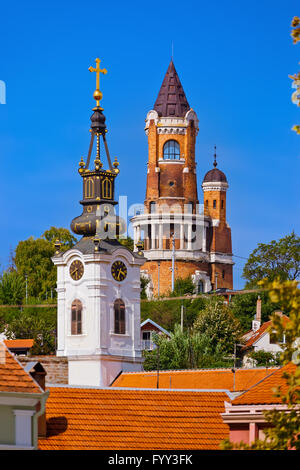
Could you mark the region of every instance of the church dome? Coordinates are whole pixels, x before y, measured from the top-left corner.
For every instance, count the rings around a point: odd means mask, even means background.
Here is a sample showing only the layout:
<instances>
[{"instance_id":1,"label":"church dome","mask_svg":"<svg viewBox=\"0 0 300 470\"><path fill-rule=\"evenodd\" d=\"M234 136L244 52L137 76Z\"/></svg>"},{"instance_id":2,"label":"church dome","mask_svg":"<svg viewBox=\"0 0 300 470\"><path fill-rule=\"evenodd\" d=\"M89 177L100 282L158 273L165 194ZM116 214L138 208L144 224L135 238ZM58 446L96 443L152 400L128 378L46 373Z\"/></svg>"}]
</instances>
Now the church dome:
<instances>
[{"instance_id":1,"label":"church dome","mask_svg":"<svg viewBox=\"0 0 300 470\"><path fill-rule=\"evenodd\" d=\"M213 169L208 171L205 176L203 180L203 183L210 182L226 182L227 184L227 179L225 175L222 171L217 168L215 168Z\"/></svg>"},{"instance_id":2,"label":"church dome","mask_svg":"<svg viewBox=\"0 0 300 470\"><path fill-rule=\"evenodd\" d=\"M217 168L216 153L216 147L215 145L214 162L213 164L214 168L208 171L204 177L203 182L204 183L218 182L227 183L227 179L225 175L222 171Z\"/></svg>"}]
</instances>

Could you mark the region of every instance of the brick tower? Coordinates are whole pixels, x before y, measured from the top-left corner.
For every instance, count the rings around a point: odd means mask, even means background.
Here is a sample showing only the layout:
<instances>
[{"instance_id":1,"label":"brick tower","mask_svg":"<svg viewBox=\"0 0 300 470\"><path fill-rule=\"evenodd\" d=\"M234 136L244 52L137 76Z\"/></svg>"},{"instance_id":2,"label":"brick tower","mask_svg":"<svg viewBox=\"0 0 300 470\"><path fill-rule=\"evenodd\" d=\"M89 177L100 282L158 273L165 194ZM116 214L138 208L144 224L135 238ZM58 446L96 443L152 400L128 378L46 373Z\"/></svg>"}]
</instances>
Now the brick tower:
<instances>
[{"instance_id":1,"label":"brick tower","mask_svg":"<svg viewBox=\"0 0 300 470\"><path fill-rule=\"evenodd\" d=\"M232 288L232 264L231 233L226 221L226 193L228 186L226 176L218 169L215 157L214 168L206 174L202 186L205 198L205 208L203 212L203 204L199 205L197 186L195 151L196 138L198 133L198 119L194 110L190 107L174 65L171 60L153 109L147 113L145 130L148 140L147 186L143 214L135 215L131 220L134 231L135 250L140 239L144 237L144 253L147 260L143 268L143 275L149 280L148 289L149 296L166 294L173 289L175 278L192 276L196 292L207 292L216 287Z\"/></svg>"}]
</instances>

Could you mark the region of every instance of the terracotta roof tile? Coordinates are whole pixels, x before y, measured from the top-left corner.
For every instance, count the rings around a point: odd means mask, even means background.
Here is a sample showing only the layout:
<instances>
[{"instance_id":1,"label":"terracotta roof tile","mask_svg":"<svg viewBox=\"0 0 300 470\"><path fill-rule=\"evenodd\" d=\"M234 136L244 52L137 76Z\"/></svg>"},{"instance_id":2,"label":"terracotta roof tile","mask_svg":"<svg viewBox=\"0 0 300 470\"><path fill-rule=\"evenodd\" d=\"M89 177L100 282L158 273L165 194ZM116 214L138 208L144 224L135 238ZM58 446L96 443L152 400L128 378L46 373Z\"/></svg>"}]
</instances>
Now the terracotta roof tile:
<instances>
[{"instance_id":1,"label":"terracotta roof tile","mask_svg":"<svg viewBox=\"0 0 300 470\"><path fill-rule=\"evenodd\" d=\"M288 388L286 381L283 376L284 372L290 373L294 371L297 367L294 363L289 363L289 364L275 371L270 375L233 400L232 404L235 405L248 404L246 405L257 404L276 404L281 403L281 399L274 395L274 390L276 387L280 387L282 393L286 393Z\"/></svg>"},{"instance_id":2,"label":"terracotta roof tile","mask_svg":"<svg viewBox=\"0 0 300 470\"><path fill-rule=\"evenodd\" d=\"M12 392L35 393L42 393L42 391L38 384L34 380L23 368L21 364L17 360L8 349L4 343L5 342L0 342L0 392Z\"/></svg>"},{"instance_id":3,"label":"terracotta roof tile","mask_svg":"<svg viewBox=\"0 0 300 470\"><path fill-rule=\"evenodd\" d=\"M217 389L233 391L243 391L248 389L253 385L257 383L278 368L257 368L255 369L237 369L235 373L235 378L231 369L197 370L160 371L159 376L159 388L186 389ZM156 388L157 382L157 373L154 371L150 372L130 373L122 373L111 386L115 387Z\"/></svg>"},{"instance_id":4,"label":"terracotta roof tile","mask_svg":"<svg viewBox=\"0 0 300 470\"><path fill-rule=\"evenodd\" d=\"M220 392L189 392L154 390L131 390L60 387L50 387L50 395L46 403L47 426L47 438L39 439L39 448L43 450L70 450L74 449L83 450L116 449L120 450L197 449L218 449L220 441L229 436L229 428L223 421L221 415L224 411L224 401L228 399L228 394Z\"/></svg>"},{"instance_id":5,"label":"terracotta roof tile","mask_svg":"<svg viewBox=\"0 0 300 470\"><path fill-rule=\"evenodd\" d=\"M4 340L5 345L9 348L30 348L33 346L34 340L32 339L16 339L12 340Z\"/></svg>"}]
</instances>

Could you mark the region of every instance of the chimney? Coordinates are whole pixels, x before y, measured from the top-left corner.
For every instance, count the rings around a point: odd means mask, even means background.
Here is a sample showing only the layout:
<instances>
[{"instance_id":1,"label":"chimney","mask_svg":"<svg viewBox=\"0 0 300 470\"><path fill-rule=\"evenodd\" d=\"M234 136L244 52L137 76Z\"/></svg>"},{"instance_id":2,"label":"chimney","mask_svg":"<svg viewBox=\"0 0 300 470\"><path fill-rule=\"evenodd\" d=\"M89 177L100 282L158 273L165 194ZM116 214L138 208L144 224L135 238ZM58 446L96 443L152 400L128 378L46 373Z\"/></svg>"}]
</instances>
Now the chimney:
<instances>
[{"instance_id":1,"label":"chimney","mask_svg":"<svg viewBox=\"0 0 300 470\"><path fill-rule=\"evenodd\" d=\"M256 314L254 319L252 322L252 331L255 332L260 328L261 324L261 300L259 295L258 297L256 307Z\"/></svg>"},{"instance_id":2,"label":"chimney","mask_svg":"<svg viewBox=\"0 0 300 470\"><path fill-rule=\"evenodd\" d=\"M30 363L25 367L32 377L39 385L44 391L45 389L45 378L47 373L41 363L37 362L35 363ZM46 413L43 413L38 419L38 436L41 437L46 437ZM37 411L40 411L40 403L39 403Z\"/></svg>"}]
</instances>

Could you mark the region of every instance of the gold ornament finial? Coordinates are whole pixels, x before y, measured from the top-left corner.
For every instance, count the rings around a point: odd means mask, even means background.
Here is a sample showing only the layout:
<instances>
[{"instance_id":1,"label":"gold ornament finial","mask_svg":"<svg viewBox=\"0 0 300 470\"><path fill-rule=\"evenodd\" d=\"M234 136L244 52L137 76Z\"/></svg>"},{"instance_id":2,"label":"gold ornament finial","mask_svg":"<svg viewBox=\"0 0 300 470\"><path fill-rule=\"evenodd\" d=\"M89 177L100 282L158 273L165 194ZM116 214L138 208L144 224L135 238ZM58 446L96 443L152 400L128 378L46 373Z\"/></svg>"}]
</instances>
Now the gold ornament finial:
<instances>
[{"instance_id":1,"label":"gold ornament finial","mask_svg":"<svg viewBox=\"0 0 300 470\"><path fill-rule=\"evenodd\" d=\"M107 74L107 70L104 68L105 69L100 69L100 64L101 60L98 58L96 58L95 63L96 61L96 66L95 68L91 66L89 67L89 71L92 72L96 72L96 89L93 95L93 96L96 101L98 107L99 107L101 99L102 99L103 95L101 91L100 90L100 73Z\"/></svg>"}]
</instances>

